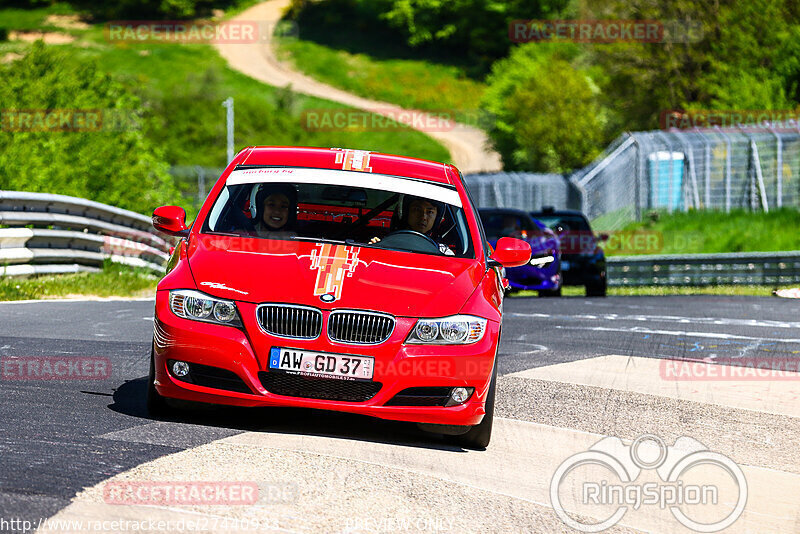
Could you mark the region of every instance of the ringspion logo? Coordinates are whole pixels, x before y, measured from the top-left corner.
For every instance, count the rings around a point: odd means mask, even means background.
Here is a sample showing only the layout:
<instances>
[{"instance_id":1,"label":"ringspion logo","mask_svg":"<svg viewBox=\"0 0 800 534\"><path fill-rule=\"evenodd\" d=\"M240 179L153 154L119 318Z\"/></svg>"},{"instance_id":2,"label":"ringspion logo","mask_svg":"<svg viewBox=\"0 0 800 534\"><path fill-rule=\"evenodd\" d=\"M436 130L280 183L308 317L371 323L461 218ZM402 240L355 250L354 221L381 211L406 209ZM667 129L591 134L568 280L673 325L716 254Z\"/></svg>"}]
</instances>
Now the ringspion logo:
<instances>
[{"instance_id":1,"label":"ringspion logo","mask_svg":"<svg viewBox=\"0 0 800 534\"><path fill-rule=\"evenodd\" d=\"M667 508L678 523L697 532L717 532L729 527L738 520L747 503L748 487L743 471L735 462L726 456L708 449L704 444L690 437L680 437L669 447L660 437L645 433L626 446L617 436L603 438L587 450L569 457L557 469L550 483L550 501L557 515L566 525L580 532L601 532L619 523L625 515L645 507ZM654 470L660 480L648 480L644 473Z\"/></svg>"}]
</instances>

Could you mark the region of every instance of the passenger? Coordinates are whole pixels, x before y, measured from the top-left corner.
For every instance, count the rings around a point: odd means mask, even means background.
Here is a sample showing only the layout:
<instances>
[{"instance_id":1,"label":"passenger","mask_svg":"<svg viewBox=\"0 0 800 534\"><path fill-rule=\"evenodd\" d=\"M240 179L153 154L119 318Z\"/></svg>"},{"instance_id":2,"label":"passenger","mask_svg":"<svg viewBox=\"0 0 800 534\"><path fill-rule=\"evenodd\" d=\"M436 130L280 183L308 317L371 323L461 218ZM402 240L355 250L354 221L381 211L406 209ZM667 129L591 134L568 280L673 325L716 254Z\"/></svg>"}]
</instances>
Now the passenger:
<instances>
[{"instance_id":1,"label":"passenger","mask_svg":"<svg viewBox=\"0 0 800 534\"><path fill-rule=\"evenodd\" d=\"M410 196L406 195L401 206L401 213L397 224L392 225L391 232L403 230L411 230L422 234L434 240L438 245L441 253L447 255L454 255L453 251L445 244L440 241L439 237L433 231L437 223L440 222L443 216L443 206L439 203L418 197ZM370 240L370 245L379 242L381 238L375 237Z\"/></svg>"},{"instance_id":2,"label":"passenger","mask_svg":"<svg viewBox=\"0 0 800 534\"><path fill-rule=\"evenodd\" d=\"M256 195L256 214L254 228L256 236L270 238L293 237L297 235L295 231L297 216L297 193L294 187L288 184L272 183L261 185Z\"/></svg>"}]
</instances>

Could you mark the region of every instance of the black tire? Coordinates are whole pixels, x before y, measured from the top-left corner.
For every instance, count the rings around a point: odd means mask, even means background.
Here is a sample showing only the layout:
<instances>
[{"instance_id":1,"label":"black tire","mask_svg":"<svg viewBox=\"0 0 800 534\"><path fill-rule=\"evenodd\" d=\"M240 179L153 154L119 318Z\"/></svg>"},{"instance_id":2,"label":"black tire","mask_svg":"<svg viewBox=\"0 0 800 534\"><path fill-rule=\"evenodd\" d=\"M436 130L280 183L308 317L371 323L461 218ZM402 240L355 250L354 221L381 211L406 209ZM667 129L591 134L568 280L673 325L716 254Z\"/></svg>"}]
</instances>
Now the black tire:
<instances>
[{"instance_id":1,"label":"black tire","mask_svg":"<svg viewBox=\"0 0 800 534\"><path fill-rule=\"evenodd\" d=\"M154 349L151 347L151 352L148 378L146 396L146 405L147 413L152 417L164 417L170 415L173 411L172 407L168 404L167 400L158 393L154 385L155 377L155 372Z\"/></svg>"},{"instance_id":2,"label":"black tire","mask_svg":"<svg viewBox=\"0 0 800 534\"><path fill-rule=\"evenodd\" d=\"M607 293L607 285L604 279L603 281L586 285L586 297L605 297Z\"/></svg>"},{"instance_id":3,"label":"black tire","mask_svg":"<svg viewBox=\"0 0 800 534\"><path fill-rule=\"evenodd\" d=\"M467 432L463 434L455 436L449 436L451 442L464 448L474 450L482 450L486 448L490 441L493 423L493 418L497 377L497 360L495 359L494 367L492 377L487 395L485 406L485 414L483 420L479 424L474 426Z\"/></svg>"},{"instance_id":4,"label":"black tire","mask_svg":"<svg viewBox=\"0 0 800 534\"><path fill-rule=\"evenodd\" d=\"M552 290L539 290L538 293L539 297L561 297L562 293L562 290L560 286L558 289Z\"/></svg>"}]
</instances>

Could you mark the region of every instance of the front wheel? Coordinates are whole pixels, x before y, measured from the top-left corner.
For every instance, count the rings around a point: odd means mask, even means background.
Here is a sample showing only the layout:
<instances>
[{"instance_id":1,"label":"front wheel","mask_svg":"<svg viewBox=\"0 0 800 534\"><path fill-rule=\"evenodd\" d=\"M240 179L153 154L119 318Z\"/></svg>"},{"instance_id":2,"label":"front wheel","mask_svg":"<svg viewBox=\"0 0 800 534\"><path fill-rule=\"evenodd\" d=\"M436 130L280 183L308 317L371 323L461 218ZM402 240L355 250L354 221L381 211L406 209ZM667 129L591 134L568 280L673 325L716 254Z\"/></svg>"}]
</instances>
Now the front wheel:
<instances>
[{"instance_id":1,"label":"front wheel","mask_svg":"<svg viewBox=\"0 0 800 534\"><path fill-rule=\"evenodd\" d=\"M607 284L605 280L602 281L586 285L586 296L591 297L605 297L607 293Z\"/></svg>"},{"instance_id":2,"label":"front wheel","mask_svg":"<svg viewBox=\"0 0 800 534\"><path fill-rule=\"evenodd\" d=\"M485 414L483 420L479 424L472 427L467 433L455 436L449 436L452 442L466 449L481 450L485 449L488 445L490 441L493 423L493 418L497 377L497 361L495 360L494 369L485 404Z\"/></svg>"}]
</instances>

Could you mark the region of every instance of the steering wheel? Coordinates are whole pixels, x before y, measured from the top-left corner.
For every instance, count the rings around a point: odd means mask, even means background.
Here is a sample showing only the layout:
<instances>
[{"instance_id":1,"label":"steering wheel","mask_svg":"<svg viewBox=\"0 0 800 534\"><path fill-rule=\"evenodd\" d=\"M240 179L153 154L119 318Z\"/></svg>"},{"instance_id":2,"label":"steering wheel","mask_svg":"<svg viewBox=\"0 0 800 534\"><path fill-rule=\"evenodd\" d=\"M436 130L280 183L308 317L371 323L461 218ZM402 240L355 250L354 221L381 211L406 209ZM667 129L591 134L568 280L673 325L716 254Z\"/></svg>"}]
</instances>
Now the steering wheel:
<instances>
[{"instance_id":1,"label":"steering wheel","mask_svg":"<svg viewBox=\"0 0 800 534\"><path fill-rule=\"evenodd\" d=\"M438 243L427 235L413 230L399 230L390 233L380 241L375 244L375 246L381 247L402 249L426 253L436 253L441 254Z\"/></svg>"}]
</instances>

